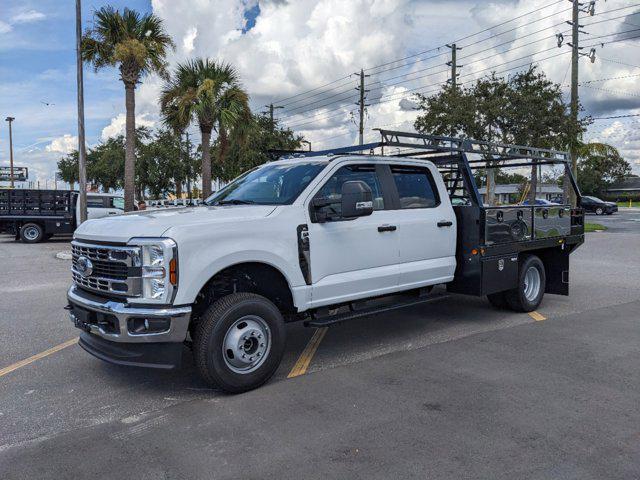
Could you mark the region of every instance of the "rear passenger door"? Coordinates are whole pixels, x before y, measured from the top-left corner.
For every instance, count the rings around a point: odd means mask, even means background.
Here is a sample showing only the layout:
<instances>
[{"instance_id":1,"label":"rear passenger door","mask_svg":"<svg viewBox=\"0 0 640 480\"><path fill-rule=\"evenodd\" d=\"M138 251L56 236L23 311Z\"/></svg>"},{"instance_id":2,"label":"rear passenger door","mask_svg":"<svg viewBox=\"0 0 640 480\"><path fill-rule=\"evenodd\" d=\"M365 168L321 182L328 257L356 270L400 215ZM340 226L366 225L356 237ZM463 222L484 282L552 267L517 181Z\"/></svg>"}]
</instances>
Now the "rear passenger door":
<instances>
[{"instance_id":1,"label":"rear passenger door","mask_svg":"<svg viewBox=\"0 0 640 480\"><path fill-rule=\"evenodd\" d=\"M424 165L392 165L390 169L397 195L395 204L394 225L396 225L400 244L400 262L399 283L403 289L416 288L446 282L453 279L456 263L455 259L456 239L456 218L448 197L445 186L436 168Z\"/></svg>"}]
</instances>

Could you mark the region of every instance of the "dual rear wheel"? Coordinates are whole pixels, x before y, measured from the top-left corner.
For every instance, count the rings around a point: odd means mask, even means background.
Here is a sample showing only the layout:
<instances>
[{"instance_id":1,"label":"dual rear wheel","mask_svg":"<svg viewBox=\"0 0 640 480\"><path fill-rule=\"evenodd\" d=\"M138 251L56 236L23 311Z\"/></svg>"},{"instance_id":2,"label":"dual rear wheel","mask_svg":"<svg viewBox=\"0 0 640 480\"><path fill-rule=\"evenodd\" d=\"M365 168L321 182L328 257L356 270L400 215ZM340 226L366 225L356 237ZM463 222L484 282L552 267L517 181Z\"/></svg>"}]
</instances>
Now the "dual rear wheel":
<instances>
[{"instance_id":1,"label":"dual rear wheel","mask_svg":"<svg viewBox=\"0 0 640 480\"><path fill-rule=\"evenodd\" d=\"M487 297L492 306L499 308L508 308L515 311L522 312L530 312L536 309L541 302L545 292L546 280L544 265L540 259L534 255L530 255L523 258L519 268L518 283L517 287L511 290L488 295Z\"/></svg>"}]
</instances>

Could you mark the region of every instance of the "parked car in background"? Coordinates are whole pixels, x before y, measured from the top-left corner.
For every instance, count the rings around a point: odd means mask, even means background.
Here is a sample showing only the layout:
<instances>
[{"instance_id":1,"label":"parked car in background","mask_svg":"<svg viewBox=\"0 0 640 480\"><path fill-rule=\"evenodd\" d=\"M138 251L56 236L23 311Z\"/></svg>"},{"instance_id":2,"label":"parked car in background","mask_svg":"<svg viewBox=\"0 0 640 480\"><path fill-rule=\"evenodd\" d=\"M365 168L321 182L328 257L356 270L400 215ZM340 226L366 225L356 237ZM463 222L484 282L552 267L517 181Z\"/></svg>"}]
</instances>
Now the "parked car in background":
<instances>
[{"instance_id":1,"label":"parked car in background","mask_svg":"<svg viewBox=\"0 0 640 480\"><path fill-rule=\"evenodd\" d=\"M11 234L26 243L37 243L50 238L56 234L71 234L77 228L79 216L78 192L68 190L10 189L0 191L0 231ZM121 195L105 193L87 193L87 220L124 214L124 200Z\"/></svg>"},{"instance_id":2,"label":"parked car in background","mask_svg":"<svg viewBox=\"0 0 640 480\"><path fill-rule=\"evenodd\" d=\"M540 198L536 198L534 203L533 204L533 205L542 206L555 206L559 205L559 203L555 203L545 199ZM527 200L523 202L523 205L532 205L531 200Z\"/></svg>"},{"instance_id":3,"label":"parked car in background","mask_svg":"<svg viewBox=\"0 0 640 480\"><path fill-rule=\"evenodd\" d=\"M610 215L618 211L618 207L616 203L612 202L606 202L596 197L590 196L583 196L581 200L581 206L585 212L589 212L594 213L597 215L601 215L605 214Z\"/></svg>"}]
</instances>

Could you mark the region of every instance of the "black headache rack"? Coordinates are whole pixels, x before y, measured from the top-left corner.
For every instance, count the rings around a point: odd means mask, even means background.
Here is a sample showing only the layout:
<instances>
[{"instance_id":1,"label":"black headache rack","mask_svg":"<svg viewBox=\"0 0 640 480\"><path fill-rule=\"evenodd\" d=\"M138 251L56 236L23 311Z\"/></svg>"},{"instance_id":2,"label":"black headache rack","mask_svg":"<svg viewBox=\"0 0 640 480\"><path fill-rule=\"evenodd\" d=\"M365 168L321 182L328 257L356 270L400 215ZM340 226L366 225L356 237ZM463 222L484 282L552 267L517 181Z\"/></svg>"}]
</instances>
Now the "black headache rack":
<instances>
[{"instance_id":1,"label":"black headache rack","mask_svg":"<svg viewBox=\"0 0 640 480\"><path fill-rule=\"evenodd\" d=\"M519 256L525 252L535 251L545 265L547 276L546 293L568 295L569 254L584 242L584 211L579 208L572 208L568 202L554 206L535 205L484 206L473 176L473 170L480 169L517 168L545 165L562 165L579 205L581 196L571 169L567 152L516 145L511 145L460 138L378 129L381 135L381 142L318 152L307 152L305 156L349 154L366 151L372 153L379 148L384 156L428 159L437 166L442 175L457 218L457 266L454 281L448 284L448 291L476 295L485 295L513 288L517 281Z\"/></svg>"}]
</instances>

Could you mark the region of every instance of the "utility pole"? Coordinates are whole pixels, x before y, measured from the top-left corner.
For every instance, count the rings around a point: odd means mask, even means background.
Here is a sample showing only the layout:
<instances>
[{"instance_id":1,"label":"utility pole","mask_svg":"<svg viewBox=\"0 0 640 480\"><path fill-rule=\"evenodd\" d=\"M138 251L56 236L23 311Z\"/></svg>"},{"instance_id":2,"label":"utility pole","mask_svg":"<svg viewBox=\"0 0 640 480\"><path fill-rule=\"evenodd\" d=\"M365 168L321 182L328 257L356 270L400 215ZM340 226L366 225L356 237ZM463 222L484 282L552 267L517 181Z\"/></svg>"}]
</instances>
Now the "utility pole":
<instances>
[{"instance_id":1,"label":"utility pole","mask_svg":"<svg viewBox=\"0 0 640 480\"><path fill-rule=\"evenodd\" d=\"M82 33L81 14L81 0L76 0L76 35L77 77L77 98L78 120L78 139L79 145L78 149L79 155L79 195L78 199L80 210L79 224L87 220L86 171L86 150L85 139L84 116L83 74L83 70L81 46Z\"/></svg>"},{"instance_id":2,"label":"utility pole","mask_svg":"<svg viewBox=\"0 0 640 480\"><path fill-rule=\"evenodd\" d=\"M457 78L459 75L456 70L464 65L457 65L457 50L461 50L463 47L457 47L455 43L451 44L447 44L446 46L451 49L451 61L447 62L447 65L451 66L451 77L449 81L455 90L457 87Z\"/></svg>"},{"instance_id":3,"label":"utility pole","mask_svg":"<svg viewBox=\"0 0 640 480\"><path fill-rule=\"evenodd\" d=\"M185 131L186 139L186 159L188 168L187 181L187 190L190 204L193 200L192 198L191 181L191 165L190 148L189 133Z\"/></svg>"},{"instance_id":4,"label":"utility pole","mask_svg":"<svg viewBox=\"0 0 640 480\"><path fill-rule=\"evenodd\" d=\"M13 189L14 187L14 162L13 157L12 134L12 123L15 119L15 117L8 116L5 120L9 123L9 135L10 157L10 188Z\"/></svg>"},{"instance_id":5,"label":"utility pole","mask_svg":"<svg viewBox=\"0 0 640 480\"><path fill-rule=\"evenodd\" d=\"M571 48L571 94L570 102L571 130L569 142L570 164L565 167L564 190L565 201L570 200L571 206L576 206L576 198L571 188L568 173L569 167L575 179L577 182L577 160L578 132L579 126L578 122L579 98L578 85L579 87L579 60L580 56L587 56L593 64L594 63L596 50L592 48L589 53L580 53L581 48L579 45L579 33L588 33L580 31L579 16L580 12L588 13L592 17L595 13L595 1L589 1L586 5L578 0L569 0L572 4L572 20L567 22L572 26L572 36L571 43L567 43ZM562 47L563 39L562 32L556 35L558 42L558 47Z\"/></svg>"},{"instance_id":6,"label":"utility pole","mask_svg":"<svg viewBox=\"0 0 640 480\"><path fill-rule=\"evenodd\" d=\"M365 105L366 93L370 91L365 89L365 77L369 77L369 75L365 75L362 68L359 75L360 77L360 86L355 89L359 90L360 96L359 102L357 104L359 107L359 145L363 145L364 141L364 120L365 108L370 105L366 104Z\"/></svg>"},{"instance_id":7,"label":"utility pole","mask_svg":"<svg viewBox=\"0 0 640 480\"><path fill-rule=\"evenodd\" d=\"M270 127L272 131L275 129L274 114L274 109L280 109L284 108L283 106L273 105L275 104L271 103L268 105L264 105L269 109L270 123Z\"/></svg>"},{"instance_id":8,"label":"utility pole","mask_svg":"<svg viewBox=\"0 0 640 480\"><path fill-rule=\"evenodd\" d=\"M575 179L577 180L577 137L578 115L578 89L579 67L579 12L580 2L577 0L572 0L572 22L571 65L571 90L570 109L572 128L570 143L570 148L571 170ZM576 198L569 185L568 176L565 179L565 190L569 195L570 202L572 206L576 206Z\"/></svg>"}]
</instances>

